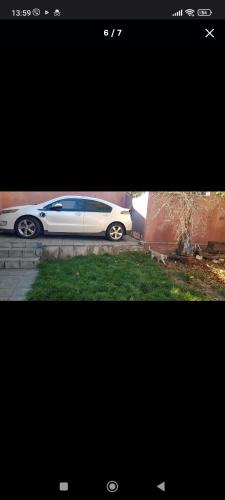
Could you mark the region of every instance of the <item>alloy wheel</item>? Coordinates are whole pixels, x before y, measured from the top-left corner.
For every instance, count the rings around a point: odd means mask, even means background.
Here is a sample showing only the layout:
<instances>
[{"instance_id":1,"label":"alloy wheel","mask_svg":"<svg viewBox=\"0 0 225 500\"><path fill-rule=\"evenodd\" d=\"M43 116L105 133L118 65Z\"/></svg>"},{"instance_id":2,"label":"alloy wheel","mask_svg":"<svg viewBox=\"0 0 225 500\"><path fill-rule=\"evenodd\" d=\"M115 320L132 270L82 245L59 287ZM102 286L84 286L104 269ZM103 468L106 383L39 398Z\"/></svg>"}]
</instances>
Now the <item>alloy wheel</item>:
<instances>
[{"instance_id":1,"label":"alloy wheel","mask_svg":"<svg viewBox=\"0 0 225 500\"><path fill-rule=\"evenodd\" d=\"M28 238L34 236L34 235L36 231L36 226L34 222L28 219L23 219L19 222L18 227L18 231L21 236Z\"/></svg>"},{"instance_id":2,"label":"alloy wheel","mask_svg":"<svg viewBox=\"0 0 225 500\"><path fill-rule=\"evenodd\" d=\"M109 234L111 239L116 241L120 240L123 236L123 230L121 226L119 225L115 225L111 227Z\"/></svg>"}]
</instances>

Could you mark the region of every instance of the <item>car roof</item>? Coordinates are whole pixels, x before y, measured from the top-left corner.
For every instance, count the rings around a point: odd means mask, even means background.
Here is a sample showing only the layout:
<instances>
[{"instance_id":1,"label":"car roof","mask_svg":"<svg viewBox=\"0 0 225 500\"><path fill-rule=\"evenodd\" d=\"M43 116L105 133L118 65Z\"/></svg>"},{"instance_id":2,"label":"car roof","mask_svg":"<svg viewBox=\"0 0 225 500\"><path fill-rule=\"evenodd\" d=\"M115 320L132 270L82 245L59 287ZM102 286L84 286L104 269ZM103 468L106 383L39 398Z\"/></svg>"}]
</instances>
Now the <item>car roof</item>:
<instances>
[{"instance_id":1,"label":"car roof","mask_svg":"<svg viewBox=\"0 0 225 500\"><path fill-rule=\"evenodd\" d=\"M53 202L58 200L69 199L84 199L88 200L97 201L107 204L113 207L114 205L115 207L120 206L106 200L101 199L96 197L85 196L79 195L66 195L64 196L56 197L56 198L43 202L39 205L41 205Z\"/></svg>"}]
</instances>

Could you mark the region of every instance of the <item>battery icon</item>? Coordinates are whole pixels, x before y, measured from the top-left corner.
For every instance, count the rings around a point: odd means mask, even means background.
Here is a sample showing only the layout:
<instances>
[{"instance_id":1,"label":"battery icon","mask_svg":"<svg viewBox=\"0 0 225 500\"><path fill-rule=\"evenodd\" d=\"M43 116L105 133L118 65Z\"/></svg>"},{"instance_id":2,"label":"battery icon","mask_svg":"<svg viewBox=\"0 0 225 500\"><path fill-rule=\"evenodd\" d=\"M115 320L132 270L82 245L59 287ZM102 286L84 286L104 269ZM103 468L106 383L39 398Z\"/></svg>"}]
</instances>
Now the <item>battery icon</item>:
<instances>
[{"instance_id":1,"label":"battery icon","mask_svg":"<svg viewBox=\"0 0 225 500\"><path fill-rule=\"evenodd\" d=\"M211 16L212 14L212 10L210 9L198 9L197 11L197 15L200 16Z\"/></svg>"}]
</instances>

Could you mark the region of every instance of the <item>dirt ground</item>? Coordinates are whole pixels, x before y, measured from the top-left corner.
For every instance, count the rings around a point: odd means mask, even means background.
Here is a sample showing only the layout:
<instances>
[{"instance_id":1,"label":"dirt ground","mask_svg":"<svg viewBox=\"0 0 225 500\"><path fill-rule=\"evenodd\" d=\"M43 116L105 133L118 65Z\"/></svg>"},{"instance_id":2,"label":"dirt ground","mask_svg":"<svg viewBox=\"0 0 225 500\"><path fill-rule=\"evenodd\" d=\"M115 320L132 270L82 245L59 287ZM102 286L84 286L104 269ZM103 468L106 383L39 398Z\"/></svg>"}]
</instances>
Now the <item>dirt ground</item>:
<instances>
[{"instance_id":1,"label":"dirt ground","mask_svg":"<svg viewBox=\"0 0 225 500\"><path fill-rule=\"evenodd\" d=\"M204 259L201 261L196 260L193 263L185 264L178 261L168 261L167 267L167 271L177 283L196 288L205 296L210 300L219 301L225 301L225 256L223 255L212 257L212 260ZM219 262L214 264L213 260L219 260Z\"/></svg>"}]
</instances>

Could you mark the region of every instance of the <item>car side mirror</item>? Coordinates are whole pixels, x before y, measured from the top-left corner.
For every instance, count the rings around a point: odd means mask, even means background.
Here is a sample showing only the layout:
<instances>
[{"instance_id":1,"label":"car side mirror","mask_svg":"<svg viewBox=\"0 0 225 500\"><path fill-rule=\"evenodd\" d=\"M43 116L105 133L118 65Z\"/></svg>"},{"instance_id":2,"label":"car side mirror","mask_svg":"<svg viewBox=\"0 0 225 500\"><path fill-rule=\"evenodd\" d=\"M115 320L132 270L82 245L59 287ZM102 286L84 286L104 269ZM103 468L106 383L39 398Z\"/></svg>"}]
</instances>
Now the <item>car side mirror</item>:
<instances>
[{"instance_id":1,"label":"car side mirror","mask_svg":"<svg viewBox=\"0 0 225 500\"><path fill-rule=\"evenodd\" d=\"M52 206L52 210L59 210L63 208L63 205L60 203L56 203L56 204Z\"/></svg>"}]
</instances>

